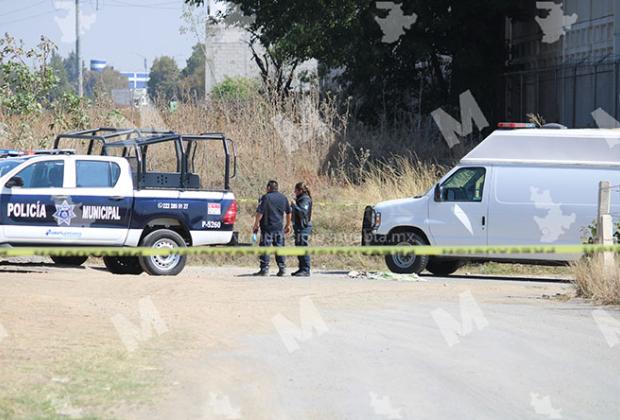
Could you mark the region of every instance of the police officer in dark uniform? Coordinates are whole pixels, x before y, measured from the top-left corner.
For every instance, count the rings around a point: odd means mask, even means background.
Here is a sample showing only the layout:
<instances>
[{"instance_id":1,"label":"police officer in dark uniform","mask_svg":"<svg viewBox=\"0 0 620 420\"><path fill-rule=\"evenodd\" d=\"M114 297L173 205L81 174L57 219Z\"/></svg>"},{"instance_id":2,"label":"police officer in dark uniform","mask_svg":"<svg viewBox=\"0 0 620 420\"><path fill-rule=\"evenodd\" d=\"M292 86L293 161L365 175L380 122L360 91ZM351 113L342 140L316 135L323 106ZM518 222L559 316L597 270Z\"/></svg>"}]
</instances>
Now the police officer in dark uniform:
<instances>
[{"instance_id":1,"label":"police officer in dark uniform","mask_svg":"<svg viewBox=\"0 0 620 420\"><path fill-rule=\"evenodd\" d=\"M265 247L273 246L277 247L281 247L285 246L285 234L289 234L291 230L291 208L287 198L282 193L278 192L278 185L277 181L272 180L267 183L267 193L261 197L256 212L255 220L253 228L253 232L257 234L260 228L260 240L259 245ZM260 258L260 271L255 275L260 276L267 276L269 273L270 255L262 255ZM277 275L281 277L285 275L286 264L284 256L276 256L276 260L279 268ZM286 218L286 225L283 223Z\"/></svg>"},{"instance_id":2,"label":"police officer in dark uniform","mask_svg":"<svg viewBox=\"0 0 620 420\"><path fill-rule=\"evenodd\" d=\"M309 238L312 232L312 200L310 190L302 181L295 185L294 193L296 198L291 204L293 212L293 226L296 246L309 246ZM306 277L310 276L310 255L298 256L299 264L299 269L291 275L298 277Z\"/></svg>"}]
</instances>

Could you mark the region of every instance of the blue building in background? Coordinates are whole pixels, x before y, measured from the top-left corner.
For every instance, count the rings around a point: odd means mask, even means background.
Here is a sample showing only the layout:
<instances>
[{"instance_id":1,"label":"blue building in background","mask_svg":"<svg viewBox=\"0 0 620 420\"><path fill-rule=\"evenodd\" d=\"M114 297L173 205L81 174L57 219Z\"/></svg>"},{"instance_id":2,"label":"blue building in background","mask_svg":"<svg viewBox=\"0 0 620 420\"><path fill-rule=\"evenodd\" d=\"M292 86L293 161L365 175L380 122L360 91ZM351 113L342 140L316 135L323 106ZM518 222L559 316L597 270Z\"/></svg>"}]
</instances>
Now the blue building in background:
<instances>
[{"instance_id":1,"label":"blue building in background","mask_svg":"<svg viewBox=\"0 0 620 420\"><path fill-rule=\"evenodd\" d=\"M120 74L127 79L127 87L120 89L112 89L111 93L113 101L118 105L123 106L134 106L138 107L143 106L147 106L149 102L147 88L148 90L148 82L150 78L148 72L121 72ZM90 71L101 73L108 65L107 61L98 59L90 59ZM145 69L147 69L145 61Z\"/></svg>"},{"instance_id":2,"label":"blue building in background","mask_svg":"<svg viewBox=\"0 0 620 420\"><path fill-rule=\"evenodd\" d=\"M134 106L136 107L147 106L149 102L147 88L148 90L149 73L143 72L121 72L121 75L127 78L127 88L121 89L114 89L112 92L112 96L115 103L122 106Z\"/></svg>"}]
</instances>

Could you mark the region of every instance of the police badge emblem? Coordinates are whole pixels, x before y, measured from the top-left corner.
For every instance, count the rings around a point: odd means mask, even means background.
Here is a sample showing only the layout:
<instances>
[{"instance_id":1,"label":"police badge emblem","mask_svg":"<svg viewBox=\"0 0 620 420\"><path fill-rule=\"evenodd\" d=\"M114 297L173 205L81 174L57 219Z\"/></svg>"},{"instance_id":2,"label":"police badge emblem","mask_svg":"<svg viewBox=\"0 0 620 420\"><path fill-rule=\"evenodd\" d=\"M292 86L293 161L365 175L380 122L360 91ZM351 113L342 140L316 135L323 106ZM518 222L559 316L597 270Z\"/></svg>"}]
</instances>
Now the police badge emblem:
<instances>
[{"instance_id":1,"label":"police badge emblem","mask_svg":"<svg viewBox=\"0 0 620 420\"><path fill-rule=\"evenodd\" d=\"M63 224L70 226L72 219L76 217L76 215L74 211L75 205L69 203L65 199L62 204L55 204L56 211L53 215L57 222L59 226Z\"/></svg>"}]
</instances>

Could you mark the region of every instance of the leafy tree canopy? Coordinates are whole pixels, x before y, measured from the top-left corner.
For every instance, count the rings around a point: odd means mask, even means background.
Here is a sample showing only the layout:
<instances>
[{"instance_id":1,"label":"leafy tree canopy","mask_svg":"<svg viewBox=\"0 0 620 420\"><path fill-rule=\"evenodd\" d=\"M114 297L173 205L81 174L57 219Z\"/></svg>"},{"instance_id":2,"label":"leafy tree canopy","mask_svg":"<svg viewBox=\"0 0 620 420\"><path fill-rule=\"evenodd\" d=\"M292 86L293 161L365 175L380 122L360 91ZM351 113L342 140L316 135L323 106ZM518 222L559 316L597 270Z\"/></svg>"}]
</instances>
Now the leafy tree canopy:
<instances>
[{"instance_id":1,"label":"leafy tree canopy","mask_svg":"<svg viewBox=\"0 0 620 420\"><path fill-rule=\"evenodd\" d=\"M449 104L457 104L459 94L469 89L484 108L490 109L496 98L496 93L506 58L504 35L504 18L517 13L515 2L508 0L410 0L394 1L406 17L415 15L416 21L393 43L384 42L385 29L377 19L388 19L393 11L378 8L378 2L369 0L290 0L286 1L232 0L246 16L254 16L250 29L264 46L271 48L275 55L288 60L316 58L324 69L340 69L339 84L361 104L361 116L370 120L379 113L392 114L400 109L409 109L411 97L419 94L420 78L425 79L425 111ZM186 0L187 4L202 5L203 0ZM394 20L386 25L399 25Z\"/></svg>"},{"instance_id":2,"label":"leafy tree canopy","mask_svg":"<svg viewBox=\"0 0 620 420\"><path fill-rule=\"evenodd\" d=\"M180 78L179 88L182 95L194 98L203 98L205 93L205 44L199 43L193 46L191 55L187 61L186 66L180 73L181 80Z\"/></svg>"},{"instance_id":3,"label":"leafy tree canopy","mask_svg":"<svg viewBox=\"0 0 620 420\"><path fill-rule=\"evenodd\" d=\"M175 98L178 92L178 84L180 76L180 71L174 59L168 56L162 56L154 60L150 70L150 79L148 83L149 92L152 97L157 99L170 100Z\"/></svg>"},{"instance_id":4,"label":"leafy tree canopy","mask_svg":"<svg viewBox=\"0 0 620 420\"><path fill-rule=\"evenodd\" d=\"M84 79L85 77L84 85L86 96L95 97L102 95L110 95L113 89L126 89L128 85L127 77L123 76L120 72L109 66L106 66L101 72L89 71L85 72Z\"/></svg>"}]
</instances>

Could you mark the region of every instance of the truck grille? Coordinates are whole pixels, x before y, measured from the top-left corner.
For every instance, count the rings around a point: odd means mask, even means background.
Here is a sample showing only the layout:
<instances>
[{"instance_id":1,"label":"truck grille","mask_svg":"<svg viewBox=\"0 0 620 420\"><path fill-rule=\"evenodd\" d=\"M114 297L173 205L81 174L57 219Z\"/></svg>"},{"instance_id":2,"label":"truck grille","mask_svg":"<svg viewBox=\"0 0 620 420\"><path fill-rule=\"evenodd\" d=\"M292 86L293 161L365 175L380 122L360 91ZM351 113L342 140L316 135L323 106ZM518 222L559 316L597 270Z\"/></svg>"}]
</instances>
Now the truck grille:
<instances>
[{"instance_id":1,"label":"truck grille","mask_svg":"<svg viewBox=\"0 0 620 420\"><path fill-rule=\"evenodd\" d=\"M373 208L374 207L368 206L365 209L363 219L363 226L362 224L363 229L372 229L374 226L375 216L375 212Z\"/></svg>"}]
</instances>

